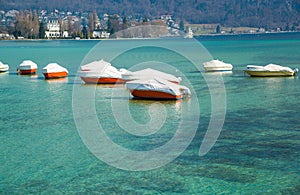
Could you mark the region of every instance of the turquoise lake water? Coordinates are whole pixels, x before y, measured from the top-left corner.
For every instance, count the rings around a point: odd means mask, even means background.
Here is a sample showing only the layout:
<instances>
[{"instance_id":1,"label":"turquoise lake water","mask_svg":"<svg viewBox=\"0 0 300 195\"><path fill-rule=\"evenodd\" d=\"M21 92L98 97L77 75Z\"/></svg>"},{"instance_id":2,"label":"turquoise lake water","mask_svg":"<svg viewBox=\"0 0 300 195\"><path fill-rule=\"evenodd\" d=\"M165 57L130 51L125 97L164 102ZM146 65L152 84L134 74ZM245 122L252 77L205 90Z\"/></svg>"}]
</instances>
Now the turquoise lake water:
<instances>
[{"instance_id":1,"label":"turquoise lake water","mask_svg":"<svg viewBox=\"0 0 300 195\"><path fill-rule=\"evenodd\" d=\"M262 65L273 63L300 69L300 32L299 33L275 34L232 36L214 36L199 37L192 41L185 39L135 40L87 41L62 40L52 41L0 41L0 61L10 65L10 72L0 74L0 140L0 194L52 193L83 194L247 194L300 194L300 105L298 101L300 96L300 83L299 76L274 78L252 78L244 74L242 70L249 64ZM181 101L148 101L132 99L130 95L122 86L84 85L76 76L79 66L93 59L112 59L114 67L132 69L149 66L183 77L183 84L191 87L193 93L190 99ZM97 121L105 131L111 141L131 151L149 151L165 145L176 133L178 126L183 123L183 137L192 136L187 148L170 162L157 168L145 171L130 171L117 168L98 159L85 144L87 140L82 138L85 128L79 129L78 125L91 129L90 123L96 122L90 116L89 100L94 105ZM225 121L217 141L206 155L199 157L199 149L203 140L213 113L211 104L214 96L225 97L226 107ZM228 73L213 74L200 71L190 62L185 54L199 61L214 58L233 64L234 70ZM68 79L45 81L41 69L51 62L56 62L70 70ZM130 127L133 120L139 125L150 123L153 127L160 122L151 121L151 117L164 123L147 136L132 135L124 130L122 124ZM36 76L18 76L16 70L17 65L27 58L35 62L40 66ZM218 96L219 90L212 96L209 82L217 82L217 78L222 78L225 89L225 96ZM139 162L130 159L122 158L111 162L129 167L140 168ZM199 41L206 49L200 54L194 44ZM147 165L154 165L156 158L142 159ZM166 49L168 45L185 52L184 54ZM77 97L82 92L91 92L93 96ZM82 119L75 118L77 111L83 115ZM105 150L107 155L116 154L115 151ZM106 144L100 140L97 144L106 148ZM142 126L133 130L144 130ZM126 109L130 111L131 117L126 113ZM125 120L119 122L118 117ZM179 140L178 147L182 144Z\"/></svg>"}]
</instances>

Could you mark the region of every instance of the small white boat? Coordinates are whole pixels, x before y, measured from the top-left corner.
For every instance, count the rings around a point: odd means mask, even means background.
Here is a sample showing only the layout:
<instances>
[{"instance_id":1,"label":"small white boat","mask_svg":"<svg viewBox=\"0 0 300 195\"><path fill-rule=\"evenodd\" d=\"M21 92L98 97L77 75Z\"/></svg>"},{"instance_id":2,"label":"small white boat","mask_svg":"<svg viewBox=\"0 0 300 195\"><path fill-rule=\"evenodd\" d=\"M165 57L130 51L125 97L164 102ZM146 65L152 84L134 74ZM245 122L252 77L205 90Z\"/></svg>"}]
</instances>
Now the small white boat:
<instances>
[{"instance_id":1,"label":"small white boat","mask_svg":"<svg viewBox=\"0 0 300 195\"><path fill-rule=\"evenodd\" d=\"M63 78L68 76L68 70L65 68L61 66L56 63L50 63L42 69L43 74L46 80L47 79L52 79L59 78Z\"/></svg>"},{"instance_id":2,"label":"small white boat","mask_svg":"<svg viewBox=\"0 0 300 195\"><path fill-rule=\"evenodd\" d=\"M176 100L185 98L190 96L191 94L190 90L186 87L181 85L175 84L166 80L159 78L156 78L152 79L146 79L130 81L125 84L126 87L131 93L134 97L144 99L150 99L169 100Z\"/></svg>"},{"instance_id":3,"label":"small white boat","mask_svg":"<svg viewBox=\"0 0 300 195\"><path fill-rule=\"evenodd\" d=\"M122 73L122 79L127 82L130 81L135 80L146 79L161 78L169 81L173 83L178 84L180 83L181 79L180 77L176 77L173 75L150 68L147 68L145 69L133 72L126 70L122 69L120 70Z\"/></svg>"},{"instance_id":4,"label":"small white boat","mask_svg":"<svg viewBox=\"0 0 300 195\"><path fill-rule=\"evenodd\" d=\"M87 84L106 84L125 83L122 79L121 72L114 67L108 62L107 62L102 59L103 60L98 61L94 61L88 64L81 66L81 70L79 73L80 78Z\"/></svg>"},{"instance_id":5,"label":"small white boat","mask_svg":"<svg viewBox=\"0 0 300 195\"><path fill-rule=\"evenodd\" d=\"M5 72L9 70L9 66L7 64L3 64L0 60L0 72Z\"/></svg>"},{"instance_id":6,"label":"small white boat","mask_svg":"<svg viewBox=\"0 0 300 195\"><path fill-rule=\"evenodd\" d=\"M294 70L288 67L286 67L274 64L269 64L265 66L249 65L246 67L248 68L243 71L245 72L251 76L256 77L266 77L271 76L269 77L280 76L293 76L297 74L298 70L297 68L295 69Z\"/></svg>"},{"instance_id":7,"label":"small white boat","mask_svg":"<svg viewBox=\"0 0 300 195\"><path fill-rule=\"evenodd\" d=\"M228 63L224 63L223 61L217 60L213 60L203 63L204 69L207 71L230 71L234 68L233 67L232 65Z\"/></svg>"},{"instance_id":8,"label":"small white boat","mask_svg":"<svg viewBox=\"0 0 300 195\"><path fill-rule=\"evenodd\" d=\"M30 60L25 60L17 67L17 72L18 70L19 74L24 74L22 75L29 74L35 74L38 66L36 66L38 65Z\"/></svg>"}]
</instances>

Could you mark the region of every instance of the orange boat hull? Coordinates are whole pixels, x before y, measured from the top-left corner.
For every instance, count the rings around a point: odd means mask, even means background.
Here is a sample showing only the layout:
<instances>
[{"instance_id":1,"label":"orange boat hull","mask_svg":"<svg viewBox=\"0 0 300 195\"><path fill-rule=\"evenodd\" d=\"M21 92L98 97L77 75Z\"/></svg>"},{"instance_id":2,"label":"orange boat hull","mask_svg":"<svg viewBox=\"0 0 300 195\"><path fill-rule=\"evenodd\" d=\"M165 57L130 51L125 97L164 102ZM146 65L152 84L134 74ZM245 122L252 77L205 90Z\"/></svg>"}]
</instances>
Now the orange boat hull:
<instances>
[{"instance_id":1,"label":"orange boat hull","mask_svg":"<svg viewBox=\"0 0 300 195\"><path fill-rule=\"evenodd\" d=\"M20 69L18 70L19 74L24 75L35 74L37 69L33 69L25 70Z\"/></svg>"},{"instance_id":2,"label":"orange boat hull","mask_svg":"<svg viewBox=\"0 0 300 195\"><path fill-rule=\"evenodd\" d=\"M45 78L46 79L50 79L61 78L69 76L68 75L68 73L66 72L54 72L52 73L43 73L43 74Z\"/></svg>"},{"instance_id":3,"label":"orange boat hull","mask_svg":"<svg viewBox=\"0 0 300 195\"><path fill-rule=\"evenodd\" d=\"M125 81L121 79L117 78L97 78L85 77L81 77L82 80L87 84L112 84L121 83L125 83Z\"/></svg>"},{"instance_id":4,"label":"orange boat hull","mask_svg":"<svg viewBox=\"0 0 300 195\"><path fill-rule=\"evenodd\" d=\"M174 95L167 93L158 91L146 90L132 90L131 93L134 97L146 99L160 99L171 100L175 100L182 99L182 95Z\"/></svg>"}]
</instances>

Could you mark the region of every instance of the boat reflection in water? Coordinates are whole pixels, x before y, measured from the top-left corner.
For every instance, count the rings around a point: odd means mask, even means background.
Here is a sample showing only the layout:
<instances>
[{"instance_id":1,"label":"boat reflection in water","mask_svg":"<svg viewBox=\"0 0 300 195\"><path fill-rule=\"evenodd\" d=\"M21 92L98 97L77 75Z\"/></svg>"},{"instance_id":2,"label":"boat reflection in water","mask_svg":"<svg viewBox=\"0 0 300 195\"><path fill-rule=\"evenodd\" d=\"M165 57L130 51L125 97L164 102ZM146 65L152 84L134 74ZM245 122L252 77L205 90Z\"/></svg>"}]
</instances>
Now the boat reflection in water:
<instances>
[{"instance_id":1,"label":"boat reflection in water","mask_svg":"<svg viewBox=\"0 0 300 195\"><path fill-rule=\"evenodd\" d=\"M64 77L64 78L50 79L46 79L44 80L48 83L52 83L50 84L55 83L68 83L68 77Z\"/></svg>"}]
</instances>

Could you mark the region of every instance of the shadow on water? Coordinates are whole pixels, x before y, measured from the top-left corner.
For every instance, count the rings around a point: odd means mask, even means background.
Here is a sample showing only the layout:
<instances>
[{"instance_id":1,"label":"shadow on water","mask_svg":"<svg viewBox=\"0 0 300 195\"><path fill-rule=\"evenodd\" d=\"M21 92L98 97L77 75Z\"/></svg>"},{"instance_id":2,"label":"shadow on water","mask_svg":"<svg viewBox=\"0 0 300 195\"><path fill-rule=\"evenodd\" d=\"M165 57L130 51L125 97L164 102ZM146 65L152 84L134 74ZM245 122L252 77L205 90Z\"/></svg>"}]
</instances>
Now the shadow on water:
<instances>
[{"instance_id":1,"label":"shadow on water","mask_svg":"<svg viewBox=\"0 0 300 195\"><path fill-rule=\"evenodd\" d=\"M9 72L8 74L11 76L18 76L19 75L18 72Z\"/></svg>"},{"instance_id":2,"label":"shadow on water","mask_svg":"<svg viewBox=\"0 0 300 195\"><path fill-rule=\"evenodd\" d=\"M297 184L297 185L293 187L287 188L281 191L281 194L289 195L293 195L300 194L300 183Z\"/></svg>"},{"instance_id":3,"label":"shadow on water","mask_svg":"<svg viewBox=\"0 0 300 195\"><path fill-rule=\"evenodd\" d=\"M295 119L286 116L294 115L290 110L274 113L267 109L259 108L261 109L246 109L239 111L231 112L227 113L226 120L223 129L217 142L209 153L202 157L198 156L198 151L204 136L207 125L202 123L210 119L206 117L202 117L195 138L188 148L174 163L180 166L184 166L188 165L192 169L185 169L177 174L184 176L190 175L220 179L230 182L251 183L256 181L255 173L241 173L239 172L246 169L274 171L279 170L294 174L295 170L299 170L299 152L300 148L299 143L300 137L298 129L294 124L288 124ZM297 187L289 190L300 191ZM288 105L292 108L296 105Z\"/></svg>"},{"instance_id":4,"label":"shadow on water","mask_svg":"<svg viewBox=\"0 0 300 195\"><path fill-rule=\"evenodd\" d=\"M202 177L217 179L222 180L228 182L233 182L246 184L247 183L253 183L256 181L256 177L254 174L248 173L247 174L243 173L236 168L230 167L226 165L222 164L215 164L213 165L208 164L204 165L197 165L193 166L193 168L181 170L177 170L176 174L178 174L185 177L185 176ZM201 162L200 158L198 162Z\"/></svg>"}]
</instances>

